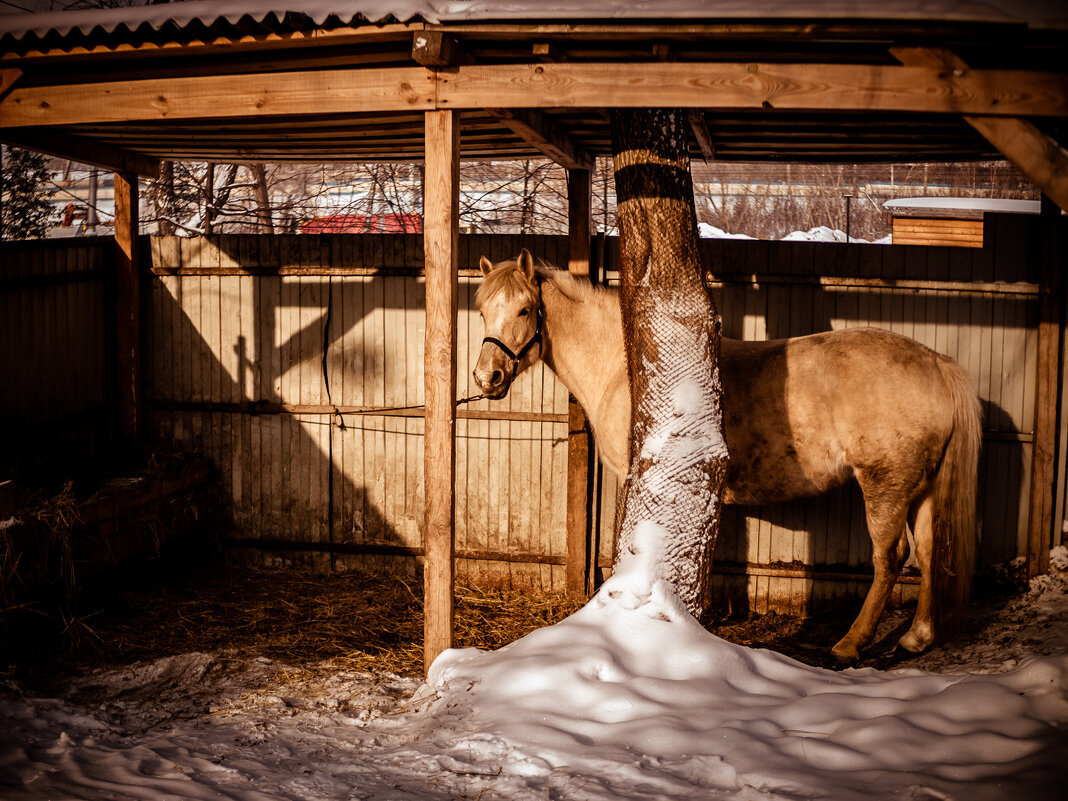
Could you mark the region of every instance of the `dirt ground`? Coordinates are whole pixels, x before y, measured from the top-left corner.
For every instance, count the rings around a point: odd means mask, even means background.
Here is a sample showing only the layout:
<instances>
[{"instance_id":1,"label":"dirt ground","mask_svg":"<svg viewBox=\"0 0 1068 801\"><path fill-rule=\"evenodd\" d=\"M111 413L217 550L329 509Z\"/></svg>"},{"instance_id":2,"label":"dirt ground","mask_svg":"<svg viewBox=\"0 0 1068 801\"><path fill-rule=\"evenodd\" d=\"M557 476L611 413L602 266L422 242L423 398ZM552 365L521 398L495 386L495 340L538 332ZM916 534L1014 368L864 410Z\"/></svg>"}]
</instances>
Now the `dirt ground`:
<instances>
[{"instance_id":1,"label":"dirt ground","mask_svg":"<svg viewBox=\"0 0 1068 801\"><path fill-rule=\"evenodd\" d=\"M121 666L181 655L195 651L265 660L303 670L385 671L412 678L422 676L422 627L421 588L418 581L394 576L350 573L314 576L283 570L252 569L219 561L208 568L192 567L144 573L139 579L116 584L120 589L80 600L78 614L60 626L42 627L53 635L46 639L23 638L22 648L7 648L8 676L45 690L104 665ZM908 627L913 608L888 610L862 665L880 668L913 667L935 670L1007 668L1029 655L1051 654L1068 647L1068 550L1054 549L1051 573L1035 580L1027 591L1015 591L1011 575L981 577L969 615L959 637L916 658L893 649L897 639ZM538 628L561 620L582 604L565 596L459 588L456 599L457 645L496 649ZM827 650L848 628L856 609L804 618L774 614L713 622L708 630L727 640L752 647L777 650L807 664L832 667Z\"/></svg>"}]
</instances>

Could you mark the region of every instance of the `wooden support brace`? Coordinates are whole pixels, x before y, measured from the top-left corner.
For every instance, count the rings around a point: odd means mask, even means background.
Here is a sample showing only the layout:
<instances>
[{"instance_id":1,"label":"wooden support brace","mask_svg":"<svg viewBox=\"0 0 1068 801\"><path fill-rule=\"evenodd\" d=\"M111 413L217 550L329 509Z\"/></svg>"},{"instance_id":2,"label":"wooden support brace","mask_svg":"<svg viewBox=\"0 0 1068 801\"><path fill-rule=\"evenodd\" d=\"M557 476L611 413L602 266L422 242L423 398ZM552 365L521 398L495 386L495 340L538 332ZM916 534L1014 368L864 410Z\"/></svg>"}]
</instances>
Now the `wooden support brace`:
<instances>
[{"instance_id":1,"label":"wooden support brace","mask_svg":"<svg viewBox=\"0 0 1068 801\"><path fill-rule=\"evenodd\" d=\"M0 101L14 88L17 81L21 78L22 74L20 70L12 68L0 69Z\"/></svg>"},{"instance_id":2,"label":"wooden support brace","mask_svg":"<svg viewBox=\"0 0 1068 801\"><path fill-rule=\"evenodd\" d=\"M590 428L583 409L574 396L569 396L568 417L568 450L565 587L568 594L577 597L588 595L593 590L586 578L591 574L590 561L598 556L590 549L589 479L591 468ZM572 275L590 277L591 211L592 178L590 170L568 170L569 251L568 269Z\"/></svg>"},{"instance_id":3,"label":"wooden support brace","mask_svg":"<svg viewBox=\"0 0 1068 801\"><path fill-rule=\"evenodd\" d=\"M691 108L688 112L688 117L692 133L701 151L703 159L706 163L715 160L715 148L708 128L705 119L703 111Z\"/></svg>"},{"instance_id":4,"label":"wooden support brace","mask_svg":"<svg viewBox=\"0 0 1068 801\"><path fill-rule=\"evenodd\" d=\"M48 154L57 157L102 168L110 172L126 172L149 176L157 175L159 162L152 158L120 148L110 146L54 129L37 128L28 133L18 129L8 130L0 129L0 139L12 145Z\"/></svg>"},{"instance_id":5,"label":"wooden support brace","mask_svg":"<svg viewBox=\"0 0 1068 801\"><path fill-rule=\"evenodd\" d=\"M965 115L964 119L1024 173L1041 191L1064 211L1068 211L1068 155L1062 147L1028 120L1016 117L1000 117L980 115ZM931 48L892 48L891 53L906 66L929 67L964 74L970 67L950 50Z\"/></svg>"},{"instance_id":6,"label":"wooden support brace","mask_svg":"<svg viewBox=\"0 0 1068 801\"><path fill-rule=\"evenodd\" d=\"M484 110L494 117L530 145L546 156L567 169L588 171L593 169L595 159L562 135L538 111L488 108Z\"/></svg>"},{"instance_id":7,"label":"wooden support brace","mask_svg":"<svg viewBox=\"0 0 1068 801\"><path fill-rule=\"evenodd\" d=\"M128 444L136 443L141 435L141 382L138 236L139 232L138 213L137 174L116 173L114 179L115 224L115 277L117 401L120 433Z\"/></svg>"},{"instance_id":8,"label":"wooden support brace","mask_svg":"<svg viewBox=\"0 0 1068 801\"><path fill-rule=\"evenodd\" d=\"M458 260L459 115L456 111L432 111L425 114L425 150L424 243L426 286L425 368L425 447L424 612L425 622L424 655L426 669L441 652L451 647L453 630L455 438Z\"/></svg>"}]
</instances>

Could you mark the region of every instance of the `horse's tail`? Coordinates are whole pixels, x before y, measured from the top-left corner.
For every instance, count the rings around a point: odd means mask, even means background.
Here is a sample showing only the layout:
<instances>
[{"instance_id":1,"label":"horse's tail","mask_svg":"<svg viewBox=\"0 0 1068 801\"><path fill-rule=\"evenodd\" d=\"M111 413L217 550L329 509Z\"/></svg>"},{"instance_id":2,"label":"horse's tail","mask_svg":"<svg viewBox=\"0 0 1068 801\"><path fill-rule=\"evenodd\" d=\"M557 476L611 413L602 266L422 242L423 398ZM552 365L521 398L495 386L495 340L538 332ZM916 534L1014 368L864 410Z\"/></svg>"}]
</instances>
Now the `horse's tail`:
<instances>
[{"instance_id":1,"label":"horse's tail","mask_svg":"<svg viewBox=\"0 0 1068 801\"><path fill-rule=\"evenodd\" d=\"M974 568L977 536L976 518L977 468L981 439L981 408L967 372L957 363L949 359L939 359L939 368L951 395L953 408L953 428L934 481L933 513L932 594L935 629L940 639L950 636L956 631L968 602Z\"/></svg>"}]
</instances>

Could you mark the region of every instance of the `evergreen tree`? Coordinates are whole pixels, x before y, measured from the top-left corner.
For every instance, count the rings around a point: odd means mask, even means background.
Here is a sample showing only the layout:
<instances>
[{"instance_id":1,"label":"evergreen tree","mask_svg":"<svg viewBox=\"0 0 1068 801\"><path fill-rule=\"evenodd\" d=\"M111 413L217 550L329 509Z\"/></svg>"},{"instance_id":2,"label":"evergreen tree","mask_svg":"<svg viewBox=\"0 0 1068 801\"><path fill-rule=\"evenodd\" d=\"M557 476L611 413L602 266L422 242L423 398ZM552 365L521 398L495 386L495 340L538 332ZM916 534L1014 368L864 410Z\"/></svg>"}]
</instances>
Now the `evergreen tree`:
<instances>
[{"instance_id":1,"label":"evergreen tree","mask_svg":"<svg viewBox=\"0 0 1068 801\"><path fill-rule=\"evenodd\" d=\"M56 190L50 186L46 156L32 151L4 147L0 174L0 203L0 235L6 239L44 238L50 226L54 224L55 211L50 200Z\"/></svg>"}]
</instances>

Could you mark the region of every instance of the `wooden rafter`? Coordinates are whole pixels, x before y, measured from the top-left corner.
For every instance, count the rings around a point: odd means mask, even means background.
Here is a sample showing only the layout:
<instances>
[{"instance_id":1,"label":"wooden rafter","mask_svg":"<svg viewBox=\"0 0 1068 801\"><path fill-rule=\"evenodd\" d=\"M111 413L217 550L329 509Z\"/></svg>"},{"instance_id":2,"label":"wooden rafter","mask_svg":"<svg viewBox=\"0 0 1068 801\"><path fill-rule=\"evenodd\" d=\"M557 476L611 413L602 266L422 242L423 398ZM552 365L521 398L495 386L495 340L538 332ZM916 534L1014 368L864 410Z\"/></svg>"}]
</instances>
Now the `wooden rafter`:
<instances>
[{"instance_id":1,"label":"wooden rafter","mask_svg":"<svg viewBox=\"0 0 1068 801\"><path fill-rule=\"evenodd\" d=\"M980 115L965 115L964 119L1022 171L1037 186L1063 210L1068 211L1068 154L1061 146L1026 119ZM891 53L906 66L925 66L956 74L968 74L968 65L952 51L930 48L892 48Z\"/></svg>"},{"instance_id":2,"label":"wooden rafter","mask_svg":"<svg viewBox=\"0 0 1068 801\"><path fill-rule=\"evenodd\" d=\"M32 133L16 130L5 130L0 133L0 140L15 146L31 149L57 157L102 168L112 172L127 172L151 177L156 175L159 162L153 158L58 130L48 129L35 129Z\"/></svg>"},{"instance_id":3,"label":"wooden rafter","mask_svg":"<svg viewBox=\"0 0 1068 801\"><path fill-rule=\"evenodd\" d=\"M546 119L540 112L528 110L502 109L485 108L485 111L497 119L527 143L554 161L568 169L593 170L594 158L560 134Z\"/></svg>"},{"instance_id":4,"label":"wooden rafter","mask_svg":"<svg viewBox=\"0 0 1068 801\"><path fill-rule=\"evenodd\" d=\"M929 67L854 65L724 63L567 64L471 65L438 72L422 67L325 70L248 75L189 76L102 83L14 88L0 106L0 127L13 127L149 120L207 119L450 109L612 108L660 107L842 111L905 111L1007 116L1068 116L1068 75L1025 71L972 70L960 75Z\"/></svg>"},{"instance_id":5,"label":"wooden rafter","mask_svg":"<svg viewBox=\"0 0 1068 801\"><path fill-rule=\"evenodd\" d=\"M0 100L2 100L12 89L16 83L21 77L22 73L20 70L11 68L0 69Z\"/></svg>"},{"instance_id":6,"label":"wooden rafter","mask_svg":"<svg viewBox=\"0 0 1068 801\"><path fill-rule=\"evenodd\" d=\"M688 113L690 127L696 141L701 151L703 158L706 163L716 159L715 148L703 112L696 109L690 109Z\"/></svg>"}]
</instances>

